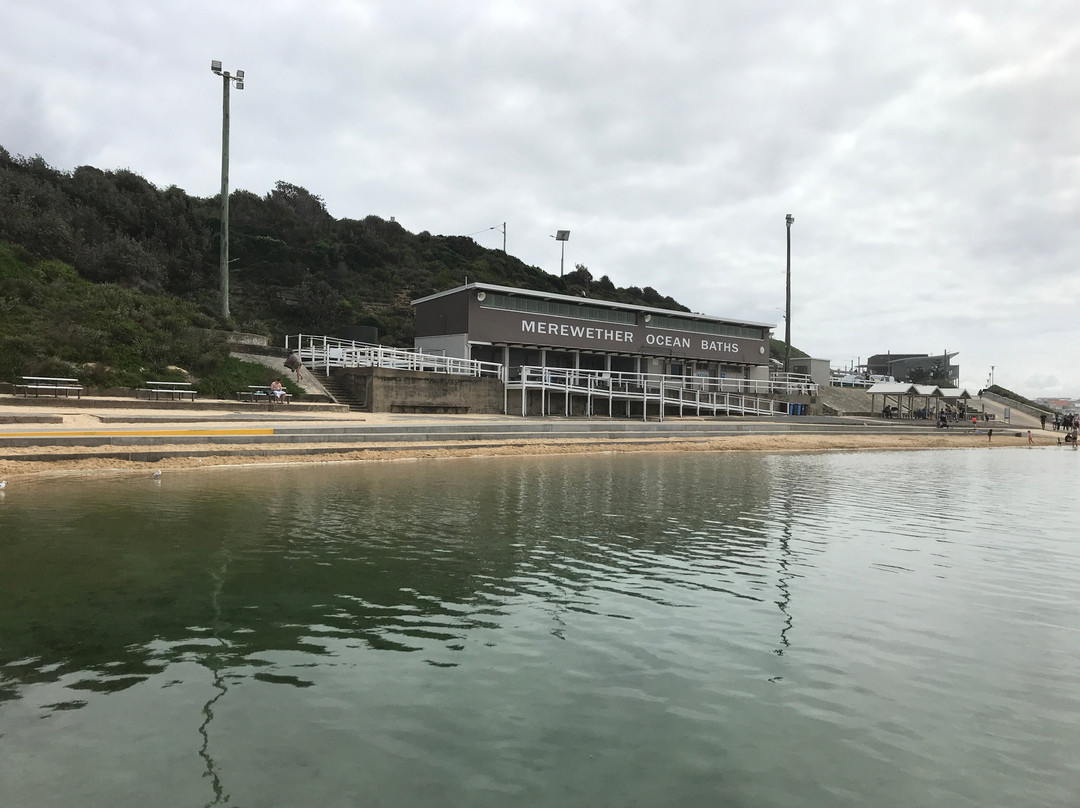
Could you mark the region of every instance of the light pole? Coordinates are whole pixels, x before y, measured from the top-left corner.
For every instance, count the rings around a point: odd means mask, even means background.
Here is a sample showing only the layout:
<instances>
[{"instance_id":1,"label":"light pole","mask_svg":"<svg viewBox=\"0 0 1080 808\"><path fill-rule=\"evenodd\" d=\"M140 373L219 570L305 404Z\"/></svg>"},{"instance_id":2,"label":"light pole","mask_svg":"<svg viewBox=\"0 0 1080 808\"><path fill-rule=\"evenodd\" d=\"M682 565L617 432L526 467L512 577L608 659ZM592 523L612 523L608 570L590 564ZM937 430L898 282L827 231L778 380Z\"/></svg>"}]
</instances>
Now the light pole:
<instances>
[{"instance_id":1,"label":"light pole","mask_svg":"<svg viewBox=\"0 0 1080 808\"><path fill-rule=\"evenodd\" d=\"M570 231L566 230L558 230L556 234L553 236L557 241L562 242L561 256L560 261L560 277L563 277L564 271L565 243L569 240Z\"/></svg>"},{"instance_id":2,"label":"light pole","mask_svg":"<svg viewBox=\"0 0 1080 808\"><path fill-rule=\"evenodd\" d=\"M222 62L213 59L211 68L213 73L222 77L223 81L222 145L221 178L221 215L219 264L221 299L221 313L224 320L230 317L229 304L229 188L228 181L229 159L230 97L230 85L234 82L238 90L244 89L244 70L237 70L235 76L222 69Z\"/></svg>"},{"instance_id":3,"label":"light pole","mask_svg":"<svg viewBox=\"0 0 1080 808\"><path fill-rule=\"evenodd\" d=\"M794 222L794 215L786 214L787 242L786 296L785 334L784 373L789 374L790 349L791 341L791 227Z\"/></svg>"}]
</instances>

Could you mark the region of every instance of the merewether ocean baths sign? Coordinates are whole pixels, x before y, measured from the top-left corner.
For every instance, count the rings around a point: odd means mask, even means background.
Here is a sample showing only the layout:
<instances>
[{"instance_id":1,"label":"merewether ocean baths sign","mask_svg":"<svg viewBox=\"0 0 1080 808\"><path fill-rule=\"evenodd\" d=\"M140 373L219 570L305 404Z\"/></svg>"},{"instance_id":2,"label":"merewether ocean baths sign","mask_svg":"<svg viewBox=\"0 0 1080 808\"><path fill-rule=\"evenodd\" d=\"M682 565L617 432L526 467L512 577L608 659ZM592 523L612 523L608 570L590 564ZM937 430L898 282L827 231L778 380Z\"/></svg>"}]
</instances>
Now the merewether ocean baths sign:
<instances>
[{"instance_id":1,"label":"merewether ocean baths sign","mask_svg":"<svg viewBox=\"0 0 1080 808\"><path fill-rule=\"evenodd\" d=\"M700 335L661 329L623 325L606 327L559 319L522 317L515 317L518 333L517 340L523 343L549 344L560 347L627 352L659 353L693 358L734 360L760 363L764 352L762 340L725 338L709 335Z\"/></svg>"},{"instance_id":2,"label":"merewether ocean baths sign","mask_svg":"<svg viewBox=\"0 0 1080 808\"><path fill-rule=\"evenodd\" d=\"M523 334L554 335L570 337L593 342L635 342L638 336L632 331L600 328L567 323L522 319L521 330ZM650 333L645 334L645 344L649 346L689 349L695 346L696 338L668 333ZM700 343L700 350L734 354L740 351L739 343L701 338Z\"/></svg>"}]
</instances>

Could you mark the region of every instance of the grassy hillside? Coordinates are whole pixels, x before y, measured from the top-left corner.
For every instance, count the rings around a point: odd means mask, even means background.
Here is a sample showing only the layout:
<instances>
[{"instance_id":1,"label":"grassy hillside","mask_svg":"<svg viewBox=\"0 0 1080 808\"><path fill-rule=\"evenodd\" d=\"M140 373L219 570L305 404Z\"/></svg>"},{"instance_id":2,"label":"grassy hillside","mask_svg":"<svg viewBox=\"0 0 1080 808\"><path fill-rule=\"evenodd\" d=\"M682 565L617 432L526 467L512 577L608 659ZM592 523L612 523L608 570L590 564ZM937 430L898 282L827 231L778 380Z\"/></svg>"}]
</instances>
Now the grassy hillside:
<instances>
[{"instance_id":1,"label":"grassy hillside","mask_svg":"<svg viewBox=\"0 0 1080 808\"><path fill-rule=\"evenodd\" d=\"M23 374L74 374L88 383L127 384L146 374L163 377L170 364L209 374L223 359L223 347L187 336L189 326L261 333L279 345L285 333L341 334L350 326L376 327L383 344L411 348L414 332L410 300L473 281L685 311L690 309L650 287L616 287L606 275L596 279L584 265L559 278L498 250L485 249L468 237L410 233L396 223L371 216L358 220L332 218L319 196L284 181L263 196L241 189L230 195L231 317L226 323L219 317L218 200L190 196L175 186L161 190L130 170L105 171L85 165L67 173L50 167L41 157L14 157L0 146L0 244L4 244L0 302L0 380ZM772 355L782 356L782 343L773 342Z\"/></svg>"},{"instance_id":2,"label":"grassy hillside","mask_svg":"<svg viewBox=\"0 0 1080 808\"><path fill-rule=\"evenodd\" d=\"M110 283L93 283L79 277L72 267L56 260L36 260L21 248L0 243L0 380L14 381L20 375L77 377L86 387L140 387L147 379L172 380L198 379L197 389L204 396L229 397L249 384L268 384L274 373L267 367L231 360L221 333L201 330L215 322L193 304L170 296L149 294Z\"/></svg>"}]
</instances>

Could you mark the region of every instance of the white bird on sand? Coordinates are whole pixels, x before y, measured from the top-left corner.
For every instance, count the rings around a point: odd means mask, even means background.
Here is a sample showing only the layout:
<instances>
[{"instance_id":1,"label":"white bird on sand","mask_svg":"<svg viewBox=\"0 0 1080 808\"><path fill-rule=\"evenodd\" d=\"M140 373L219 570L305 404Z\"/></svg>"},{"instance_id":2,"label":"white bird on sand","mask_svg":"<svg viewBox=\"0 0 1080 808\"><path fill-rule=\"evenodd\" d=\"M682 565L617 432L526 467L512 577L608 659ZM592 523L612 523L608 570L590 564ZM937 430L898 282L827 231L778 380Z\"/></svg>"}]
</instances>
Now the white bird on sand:
<instances>
[{"instance_id":1,"label":"white bird on sand","mask_svg":"<svg viewBox=\"0 0 1080 808\"><path fill-rule=\"evenodd\" d=\"M6 480L0 480L0 490L4 489L5 488L7 483Z\"/></svg>"},{"instance_id":2,"label":"white bird on sand","mask_svg":"<svg viewBox=\"0 0 1080 808\"><path fill-rule=\"evenodd\" d=\"M151 476L152 479L160 478L163 472L159 469L154 471Z\"/></svg>"}]
</instances>

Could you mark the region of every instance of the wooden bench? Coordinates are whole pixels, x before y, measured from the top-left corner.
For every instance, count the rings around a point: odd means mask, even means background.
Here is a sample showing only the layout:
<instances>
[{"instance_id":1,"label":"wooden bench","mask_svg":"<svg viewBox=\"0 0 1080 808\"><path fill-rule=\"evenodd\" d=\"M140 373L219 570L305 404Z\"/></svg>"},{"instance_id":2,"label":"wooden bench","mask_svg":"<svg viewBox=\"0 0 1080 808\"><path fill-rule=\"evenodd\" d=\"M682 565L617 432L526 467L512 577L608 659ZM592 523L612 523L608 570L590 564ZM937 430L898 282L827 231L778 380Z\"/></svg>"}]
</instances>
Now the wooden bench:
<instances>
[{"instance_id":1,"label":"wooden bench","mask_svg":"<svg viewBox=\"0 0 1080 808\"><path fill-rule=\"evenodd\" d=\"M186 396L190 396L193 403L197 392L193 387L193 383L189 382L159 381L146 381L146 388L140 388L135 391L136 399L140 393L146 393L149 399L159 399L166 395L171 399L175 398L181 400Z\"/></svg>"},{"instance_id":2,"label":"wooden bench","mask_svg":"<svg viewBox=\"0 0 1080 808\"><path fill-rule=\"evenodd\" d=\"M81 400L82 386L78 384L78 379L69 378L21 376L22 383L14 385L16 393L21 390L26 397L32 392L36 397L44 392L57 397L62 393L67 396L74 392Z\"/></svg>"},{"instance_id":3,"label":"wooden bench","mask_svg":"<svg viewBox=\"0 0 1080 808\"><path fill-rule=\"evenodd\" d=\"M238 391L237 394L238 401L246 401L254 403L260 403L264 401L272 404L278 401L285 404L289 403L292 397L289 393L283 392L282 396L278 399L271 395L269 385L249 385L247 391Z\"/></svg>"}]
</instances>

